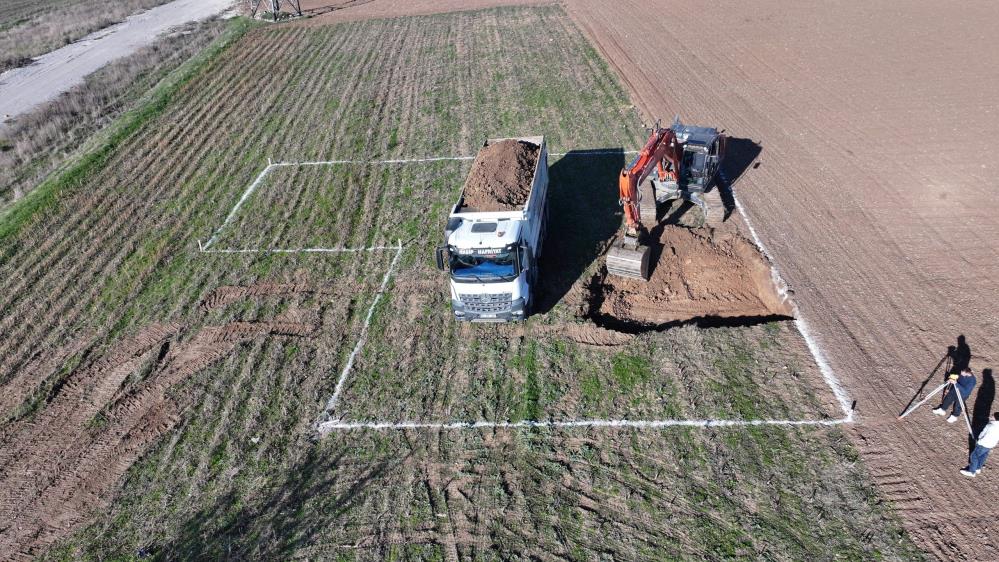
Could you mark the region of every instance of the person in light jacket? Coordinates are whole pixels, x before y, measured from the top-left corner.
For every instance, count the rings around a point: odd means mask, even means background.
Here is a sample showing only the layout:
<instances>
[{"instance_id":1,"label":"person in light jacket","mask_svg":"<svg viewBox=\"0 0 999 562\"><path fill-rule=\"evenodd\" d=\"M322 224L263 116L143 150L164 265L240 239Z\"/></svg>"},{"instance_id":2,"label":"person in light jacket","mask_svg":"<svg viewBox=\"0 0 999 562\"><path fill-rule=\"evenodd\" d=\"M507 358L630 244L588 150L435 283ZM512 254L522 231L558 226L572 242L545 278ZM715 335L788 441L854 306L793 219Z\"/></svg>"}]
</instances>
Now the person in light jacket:
<instances>
[{"instance_id":1,"label":"person in light jacket","mask_svg":"<svg viewBox=\"0 0 999 562\"><path fill-rule=\"evenodd\" d=\"M968 466L959 473L969 477L974 477L980 472L990 451L999 443L999 412L994 414L994 420L990 422L984 427L980 433L974 450L970 453Z\"/></svg>"}]
</instances>

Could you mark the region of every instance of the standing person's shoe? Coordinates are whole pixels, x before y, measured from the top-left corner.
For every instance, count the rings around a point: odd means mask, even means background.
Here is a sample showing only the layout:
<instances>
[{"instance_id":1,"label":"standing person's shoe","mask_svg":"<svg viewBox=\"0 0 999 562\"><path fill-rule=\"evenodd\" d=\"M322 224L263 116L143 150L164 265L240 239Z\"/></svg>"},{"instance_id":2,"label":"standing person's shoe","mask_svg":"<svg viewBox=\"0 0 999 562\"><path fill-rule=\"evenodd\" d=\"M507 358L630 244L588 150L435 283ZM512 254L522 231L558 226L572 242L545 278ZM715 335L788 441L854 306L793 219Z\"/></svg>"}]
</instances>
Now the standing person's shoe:
<instances>
[{"instance_id":1,"label":"standing person's shoe","mask_svg":"<svg viewBox=\"0 0 999 562\"><path fill-rule=\"evenodd\" d=\"M945 415L945 410L939 407L933 410L932 409L932 413L936 415L941 416Z\"/></svg>"},{"instance_id":2,"label":"standing person's shoe","mask_svg":"<svg viewBox=\"0 0 999 562\"><path fill-rule=\"evenodd\" d=\"M973 473L977 476L980 472L981 474L982 469L980 468Z\"/></svg>"},{"instance_id":3,"label":"standing person's shoe","mask_svg":"<svg viewBox=\"0 0 999 562\"><path fill-rule=\"evenodd\" d=\"M963 469L959 472L963 475L969 477L975 477L976 473Z\"/></svg>"},{"instance_id":4,"label":"standing person's shoe","mask_svg":"<svg viewBox=\"0 0 999 562\"><path fill-rule=\"evenodd\" d=\"M952 415L948 417L946 421L949 423L953 423L957 421L960 418L956 415Z\"/></svg>"}]
</instances>

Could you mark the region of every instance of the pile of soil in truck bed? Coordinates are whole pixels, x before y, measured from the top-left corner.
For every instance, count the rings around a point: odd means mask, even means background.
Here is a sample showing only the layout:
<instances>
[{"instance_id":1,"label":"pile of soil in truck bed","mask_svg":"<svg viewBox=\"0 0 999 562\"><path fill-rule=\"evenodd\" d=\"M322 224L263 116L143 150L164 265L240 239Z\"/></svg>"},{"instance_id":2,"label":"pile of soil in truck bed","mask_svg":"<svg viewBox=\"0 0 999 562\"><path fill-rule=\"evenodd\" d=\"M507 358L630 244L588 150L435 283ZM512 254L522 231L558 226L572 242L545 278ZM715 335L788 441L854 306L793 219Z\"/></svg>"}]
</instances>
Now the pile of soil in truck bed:
<instances>
[{"instance_id":1,"label":"pile of soil in truck bed","mask_svg":"<svg viewBox=\"0 0 999 562\"><path fill-rule=\"evenodd\" d=\"M475 158L463 189L464 199L464 209L479 211L512 211L521 209L526 202L531 191L534 173L539 155L540 147L533 144L512 139L497 142L484 147Z\"/></svg>"}]
</instances>

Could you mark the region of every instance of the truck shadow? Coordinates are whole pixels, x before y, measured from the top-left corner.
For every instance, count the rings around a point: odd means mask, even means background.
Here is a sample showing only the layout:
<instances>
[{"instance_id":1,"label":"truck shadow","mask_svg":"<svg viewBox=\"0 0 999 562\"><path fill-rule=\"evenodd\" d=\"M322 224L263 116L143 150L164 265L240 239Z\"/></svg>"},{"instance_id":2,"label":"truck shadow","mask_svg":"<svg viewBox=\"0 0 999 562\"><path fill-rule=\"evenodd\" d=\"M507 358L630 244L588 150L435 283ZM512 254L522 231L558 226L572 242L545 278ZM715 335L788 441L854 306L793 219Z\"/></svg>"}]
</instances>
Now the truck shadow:
<instances>
[{"instance_id":1,"label":"truck shadow","mask_svg":"<svg viewBox=\"0 0 999 562\"><path fill-rule=\"evenodd\" d=\"M548 226L540 260L540 293L534 313L547 313L562 299L590 265L603 253L621 225L622 213L618 200L618 176L625 165L625 154L623 148L579 150L569 152L549 166Z\"/></svg>"}]
</instances>

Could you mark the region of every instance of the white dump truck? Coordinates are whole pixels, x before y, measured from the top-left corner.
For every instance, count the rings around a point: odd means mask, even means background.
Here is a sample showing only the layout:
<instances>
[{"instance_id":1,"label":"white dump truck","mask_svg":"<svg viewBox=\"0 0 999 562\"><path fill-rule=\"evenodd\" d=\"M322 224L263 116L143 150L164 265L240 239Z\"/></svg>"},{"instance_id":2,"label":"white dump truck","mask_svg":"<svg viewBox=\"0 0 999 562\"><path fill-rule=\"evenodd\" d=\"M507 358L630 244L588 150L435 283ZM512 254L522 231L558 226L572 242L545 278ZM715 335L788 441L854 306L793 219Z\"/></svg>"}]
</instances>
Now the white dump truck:
<instances>
[{"instance_id":1,"label":"white dump truck","mask_svg":"<svg viewBox=\"0 0 999 562\"><path fill-rule=\"evenodd\" d=\"M476 157L457 203L449 215L445 231L445 244L437 248L436 259L439 269L450 272L450 292L453 312L457 320L479 322L500 322L526 319L535 302L539 272L538 263L546 230L548 183L547 147L543 136L486 140Z\"/></svg>"}]
</instances>

